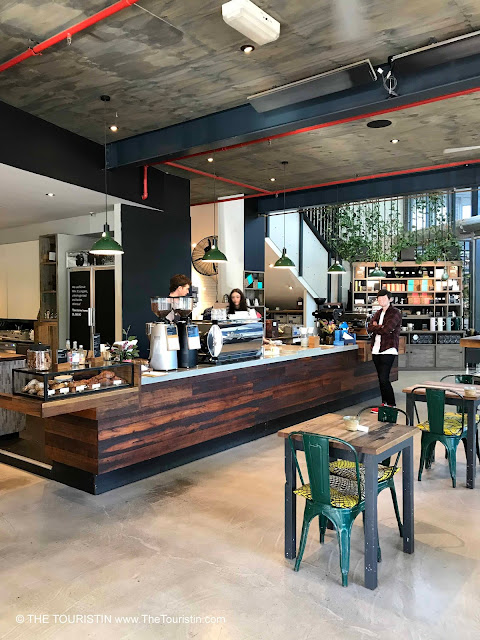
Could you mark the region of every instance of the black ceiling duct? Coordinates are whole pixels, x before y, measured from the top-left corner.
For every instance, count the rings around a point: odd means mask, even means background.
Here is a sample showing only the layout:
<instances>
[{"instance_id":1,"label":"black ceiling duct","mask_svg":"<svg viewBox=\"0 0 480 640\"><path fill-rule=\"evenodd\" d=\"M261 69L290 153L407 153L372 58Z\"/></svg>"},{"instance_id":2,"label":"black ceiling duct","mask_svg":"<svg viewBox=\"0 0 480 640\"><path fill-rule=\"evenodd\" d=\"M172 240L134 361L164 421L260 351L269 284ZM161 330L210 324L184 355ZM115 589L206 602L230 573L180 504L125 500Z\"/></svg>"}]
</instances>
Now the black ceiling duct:
<instances>
[{"instance_id":1,"label":"black ceiling duct","mask_svg":"<svg viewBox=\"0 0 480 640\"><path fill-rule=\"evenodd\" d=\"M375 81L377 76L369 60L367 59L359 62L301 80L266 91L249 96L248 100L257 112L261 113L335 93Z\"/></svg>"},{"instance_id":2,"label":"black ceiling duct","mask_svg":"<svg viewBox=\"0 0 480 640\"><path fill-rule=\"evenodd\" d=\"M414 73L423 69L450 62L458 59L480 54L480 31L476 31L461 36L437 43L431 44L424 47L390 57L389 62L395 74Z\"/></svg>"}]
</instances>

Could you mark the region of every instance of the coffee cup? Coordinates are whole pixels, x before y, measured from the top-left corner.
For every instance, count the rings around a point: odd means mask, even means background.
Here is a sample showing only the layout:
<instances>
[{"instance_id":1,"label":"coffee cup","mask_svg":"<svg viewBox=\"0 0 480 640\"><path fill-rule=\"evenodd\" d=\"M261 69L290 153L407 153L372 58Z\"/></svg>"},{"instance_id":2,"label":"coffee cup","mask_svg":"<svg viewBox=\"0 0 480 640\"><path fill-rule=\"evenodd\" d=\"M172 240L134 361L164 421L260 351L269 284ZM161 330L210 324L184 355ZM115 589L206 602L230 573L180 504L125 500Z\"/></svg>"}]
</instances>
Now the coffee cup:
<instances>
[{"instance_id":1,"label":"coffee cup","mask_svg":"<svg viewBox=\"0 0 480 640\"><path fill-rule=\"evenodd\" d=\"M346 429L350 431L357 431L359 425L359 421L357 417L355 416L348 416L348 415L343 417L343 419Z\"/></svg>"}]
</instances>

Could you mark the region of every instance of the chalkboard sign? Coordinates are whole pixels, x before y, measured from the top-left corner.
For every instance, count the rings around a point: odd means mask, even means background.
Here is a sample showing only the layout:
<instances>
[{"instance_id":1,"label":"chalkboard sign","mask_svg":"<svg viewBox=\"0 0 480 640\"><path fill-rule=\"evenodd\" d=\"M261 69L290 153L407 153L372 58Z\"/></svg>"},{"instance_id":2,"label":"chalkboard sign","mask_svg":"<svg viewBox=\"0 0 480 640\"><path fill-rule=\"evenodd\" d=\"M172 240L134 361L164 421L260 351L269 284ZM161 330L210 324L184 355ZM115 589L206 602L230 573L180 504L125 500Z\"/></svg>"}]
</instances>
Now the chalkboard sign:
<instances>
[{"instance_id":1,"label":"chalkboard sign","mask_svg":"<svg viewBox=\"0 0 480 640\"><path fill-rule=\"evenodd\" d=\"M91 306L91 280L90 271L74 271L70 271L69 290L69 333L71 342L76 341L78 345L83 345L85 349L89 349L91 342L91 328L88 324L89 315L88 311Z\"/></svg>"},{"instance_id":2,"label":"chalkboard sign","mask_svg":"<svg viewBox=\"0 0 480 640\"><path fill-rule=\"evenodd\" d=\"M96 358L100 357L101 353L100 348L101 340L101 336L98 332L93 335L93 356Z\"/></svg>"}]
</instances>

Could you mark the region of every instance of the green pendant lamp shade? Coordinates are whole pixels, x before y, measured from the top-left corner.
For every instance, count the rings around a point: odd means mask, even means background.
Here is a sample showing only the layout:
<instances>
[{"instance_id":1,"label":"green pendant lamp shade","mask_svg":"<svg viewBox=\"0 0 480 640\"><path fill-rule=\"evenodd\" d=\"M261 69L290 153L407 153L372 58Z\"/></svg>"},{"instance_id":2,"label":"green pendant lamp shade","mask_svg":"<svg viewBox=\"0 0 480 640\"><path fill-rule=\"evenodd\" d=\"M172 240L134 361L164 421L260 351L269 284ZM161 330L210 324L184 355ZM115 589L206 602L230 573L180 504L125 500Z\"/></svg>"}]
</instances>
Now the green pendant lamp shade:
<instances>
[{"instance_id":1,"label":"green pendant lamp shade","mask_svg":"<svg viewBox=\"0 0 480 640\"><path fill-rule=\"evenodd\" d=\"M274 268L294 268L295 266L294 262L287 256L286 252L286 248L284 247L282 251L282 255L281 256L274 264Z\"/></svg>"},{"instance_id":2,"label":"green pendant lamp shade","mask_svg":"<svg viewBox=\"0 0 480 640\"><path fill-rule=\"evenodd\" d=\"M108 224L104 224L104 230L101 237L94 244L90 251L91 254L96 255L120 255L124 253L122 246L112 238Z\"/></svg>"},{"instance_id":3,"label":"green pendant lamp shade","mask_svg":"<svg viewBox=\"0 0 480 640\"><path fill-rule=\"evenodd\" d=\"M447 281L449 278L448 272L446 268L446 266L441 276L441 280L443 281Z\"/></svg>"},{"instance_id":4,"label":"green pendant lamp shade","mask_svg":"<svg viewBox=\"0 0 480 640\"><path fill-rule=\"evenodd\" d=\"M214 240L210 249L207 249L201 261L213 263L222 262L226 262L227 258L224 253L220 251L216 245L216 240Z\"/></svg>"},{"instance_id":5,"label":"green pendant lamp shade","mask_svg":"<svg viewBox=\"0 0 480 640\"><path fill-rule=\"evenodd\" d=\"M120 255L124 253L122 246L117 242L114 239L111 234L108 223L108 196L107 173L107 117L106 110L107 104L110 100L110 96L106 95L102 95L100 98L104 104L104 176L105 198L105 223L102 235L94 244L90 251L91 254L96 255Z\"/></svg>"},{"instance_id":6,"label":"green pendant lamp shade","mask_svg":"<svg viewBox=\"0 0 480 640\"><path fill-rule=\"evenodd\" d=\"M342 275L347 272L346 271L342 264L341 264L337 261L332 265L330 266L327 272L328 274L333 275Z\"/></svg>"},{"instance_id":7,"label":"green pendant lamp shade","mask_svg":"<svg viewBox=\"0 0 480 640\"><path fill-rule=\"evenodd\" d=\"M372 272L369 275L369 277L385 278L386 277L386 273L377 262Z\"/></svg>"},{"instance_id":8,"label":"green pendant lamp shade","mask_svg":"<svg viewBox=\"0 0 480 640\"><path fill-rule=\"evenodd\" d=\"M286 188L285 177L286 167L289 161L282 161L283 169L283 179L284 183L283 198L283 228L283 236L284 244L281 257L277 259L273 266L276 268L284 269L291 268L295 268L295 264L287 255L285 244L286 230L285 226L286 212L286 193L285 195Z\"/></svg>"}]
</instances>

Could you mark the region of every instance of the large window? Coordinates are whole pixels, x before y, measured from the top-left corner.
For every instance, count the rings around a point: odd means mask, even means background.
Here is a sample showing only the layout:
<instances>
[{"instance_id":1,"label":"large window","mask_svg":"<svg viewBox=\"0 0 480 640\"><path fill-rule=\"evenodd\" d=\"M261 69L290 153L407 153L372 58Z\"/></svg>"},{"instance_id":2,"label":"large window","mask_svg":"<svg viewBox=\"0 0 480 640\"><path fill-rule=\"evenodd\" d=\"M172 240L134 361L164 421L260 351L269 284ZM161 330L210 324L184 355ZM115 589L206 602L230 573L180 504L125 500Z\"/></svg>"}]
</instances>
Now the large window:
<instances>
[{"instance_id":1,"label":"large window","mask_svg":"<svg viewBox=\"0 0 480 640\"><path fill-rule=\"evenodd\" d=\"M458 220L472 217L472 190L466 190L464 191L457 191L454 193L455 203L455 219Z\"/></svg>"}]
</instances>

